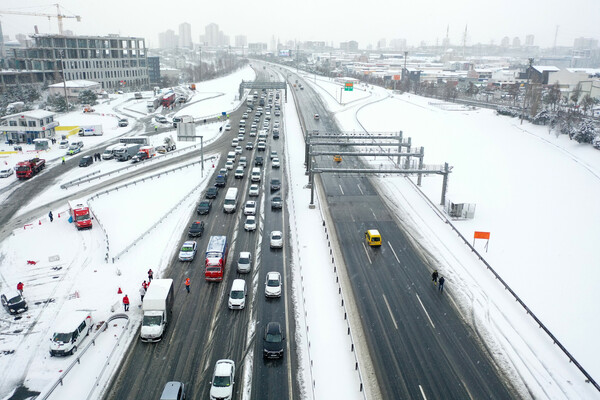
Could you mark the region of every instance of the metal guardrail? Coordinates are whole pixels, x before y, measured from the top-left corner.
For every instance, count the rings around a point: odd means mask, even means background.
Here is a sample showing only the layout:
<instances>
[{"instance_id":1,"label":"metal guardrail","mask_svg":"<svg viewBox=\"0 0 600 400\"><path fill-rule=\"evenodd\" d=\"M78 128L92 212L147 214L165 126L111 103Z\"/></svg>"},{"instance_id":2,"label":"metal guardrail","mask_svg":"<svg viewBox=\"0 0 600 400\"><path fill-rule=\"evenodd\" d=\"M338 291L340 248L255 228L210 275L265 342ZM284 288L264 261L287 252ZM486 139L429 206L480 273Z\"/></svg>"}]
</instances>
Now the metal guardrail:
<instances>
[{"instance_id":1,"label":"metal guardrail","mask_svg":"<svg viewBox=\"0 0 600 400\"><path fill-rule=\"evenodd\" d=\"M88 178L95 175L100 173L100 170L97 170L93 172L77 178L72 180L65 183L60 186L62 189L66 189L66 188L74 185L75 183Z\"/></svg>"},{"instance_id":2,"label":"metal guardrail","mask_svg":"<svg viewBox=\"0 0 600 400\"><path fill-rule=\"evenodd\" d=\"M77 353L77 357L75 359L61 374L54 384L50 388L47 393L45 393L39 400L47 400L53 392L58 386L63 384L64 379L70 371L74 368L76 364L80 364L80 360L90 347L90 346L95 345L95 342L98 336L105 331L108 327L108 323L114 320L123 318L127 320L126 327L129 323L129 319L128 315L123 313L118 313L120 314L115 314L110 317L103 323L89 343L84 347L84 349ZM120 336L115 347L114 347L107 360L105 367L113 353L115 348L119 345L120 340L122 336ZM101 373L103 373L105 368L103 368ZM88 397L89 400L89 394Z\"/></svg>"},{"instance_id":3,"label":"metal guardrail","mask_svg":"<svg viewBox=\"0 0 600 400\"><path fill-rule=\"evenodd\" d=\"M157 226L183 202L187 200L191 194L199 188L203 184L201 182L189 192L176 204L148 229L136 238L120 252L111 258L113 263L137 244L137 242L145 236ZM130 183L126 184L98 193L89 200L94 199L101 195L110 193L111 192L128 186L137 184L139 182L143 182L148 179L152 179L168 173L202 163L202 161L196 161L181 166L140 179ZM211 157L204 160L206 162L216 159L218 157Z\"/></svg>"}]
</instances>

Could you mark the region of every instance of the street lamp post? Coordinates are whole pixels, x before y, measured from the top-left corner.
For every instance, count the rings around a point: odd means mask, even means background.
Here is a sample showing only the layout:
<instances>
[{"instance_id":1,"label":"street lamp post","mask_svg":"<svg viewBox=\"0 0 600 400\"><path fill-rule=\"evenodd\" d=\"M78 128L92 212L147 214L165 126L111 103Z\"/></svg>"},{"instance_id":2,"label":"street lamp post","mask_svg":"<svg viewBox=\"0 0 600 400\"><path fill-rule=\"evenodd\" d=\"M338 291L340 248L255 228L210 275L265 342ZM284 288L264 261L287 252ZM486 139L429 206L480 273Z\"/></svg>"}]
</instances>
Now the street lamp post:
<instances>
[{"instance_id":1,"label":"street lamp post","mask_svg":"<svg viewBox=\"0 0 600 400\"><path fill-rule=\"evenodd\" d=\"M63 80L64 95L66 104L66 111L70 110L69 109L69 105L67 93L66 82L66 78L64 70L64 55L63 50L60 50L58 54L59 54L60 58L61 68Z\"/></svg>"}]
</instances>

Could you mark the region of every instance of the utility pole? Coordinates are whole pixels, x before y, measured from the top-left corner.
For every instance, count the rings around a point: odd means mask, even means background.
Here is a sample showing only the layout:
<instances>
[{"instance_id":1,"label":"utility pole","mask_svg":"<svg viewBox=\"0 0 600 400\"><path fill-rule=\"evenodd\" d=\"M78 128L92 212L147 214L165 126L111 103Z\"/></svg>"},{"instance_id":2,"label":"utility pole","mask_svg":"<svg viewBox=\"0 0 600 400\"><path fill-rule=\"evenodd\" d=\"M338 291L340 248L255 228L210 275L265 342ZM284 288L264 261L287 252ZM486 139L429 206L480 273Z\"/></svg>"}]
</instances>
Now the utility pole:
<instances>
[{"instance_id":1,"label":"utility pole","mask_svg":"<svg viewBox=\"0 0 600 400\"><path fill-rule=\"evenodd\" d=\"M534 59L535 58L529 58L529 66L528 71L527 82L525 90L525 93L523 97L523 102L520 123L522 126L523 122L526 105L527 92L530 91L530 79L532 66Z\"/></svg>"}]
</instances>

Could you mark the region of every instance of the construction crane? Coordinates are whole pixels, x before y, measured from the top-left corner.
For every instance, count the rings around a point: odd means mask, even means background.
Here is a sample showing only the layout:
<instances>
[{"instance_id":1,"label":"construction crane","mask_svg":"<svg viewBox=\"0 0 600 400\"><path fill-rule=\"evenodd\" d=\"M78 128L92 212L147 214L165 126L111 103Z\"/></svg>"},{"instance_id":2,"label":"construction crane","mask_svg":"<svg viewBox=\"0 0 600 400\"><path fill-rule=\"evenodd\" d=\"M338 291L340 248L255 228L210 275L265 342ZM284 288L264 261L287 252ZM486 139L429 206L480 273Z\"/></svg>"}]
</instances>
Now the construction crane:
<instances>
[{"instance_id":1,"label":"construction crane","mask_svg":"<svg viewBox=\"0 0 600 400\"><path fill-rule=\"evenodd\" d=\"M57 14L40 13L36 12L12 11L0 11L0 14L26 15L35 16L42 16L46 17L50 20L52 18L57 18L58 22L58 26L59 34L63 35L63 18L76 18L79 23L81 20L81 16L76 16L66 15L62 14L60 8L59 4L54 4L57 9Z\"/></svg>"}]
</instances>

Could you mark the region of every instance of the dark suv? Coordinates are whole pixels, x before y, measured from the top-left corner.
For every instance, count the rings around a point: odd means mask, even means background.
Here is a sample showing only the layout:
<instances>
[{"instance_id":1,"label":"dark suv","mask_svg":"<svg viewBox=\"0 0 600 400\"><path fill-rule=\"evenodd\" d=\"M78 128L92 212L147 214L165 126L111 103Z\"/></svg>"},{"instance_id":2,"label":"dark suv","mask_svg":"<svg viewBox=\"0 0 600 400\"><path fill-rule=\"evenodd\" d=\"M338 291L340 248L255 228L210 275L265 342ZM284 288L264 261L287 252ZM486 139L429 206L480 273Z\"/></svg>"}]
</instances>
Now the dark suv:
<instances>
[{"instance_id":1,"label":"dark suv","mask_svg":"<svg viewBox=\"0 0 600 400\"><path fill-rule=\"evenodd\" d=\"M201 201L197 208L197 214L201 215L208 214L210 211L212 204L212 202L207 200L202 200L204 201Z\"/></svg>"},{"instance_id":2,"label":"dark suv","mask_svg":"<svg viewBox=\"0 0 600 400\"><path fill-rule=\"evenodd\" d=\"M270 182L270 189L272 193L281 189L281 182L279 179L273 178Z\"/></svg>"},{"instance_id":3,"label":"dark suv","mask_svg":"<svg viewBox=\"0 0 600 400\"><path fill-rule=\"evenodd\" d=\"M191 225L188 232L188 236L191 237L201 237L204 231L204 222L202 221L196 221L191 224Z\"/></svg>"},{"instance_id":4,"label":"dark suv","mask_svg":"<svg viewBox=\"0 0 600 400\"><path fill-rule=\"evenodd\" d=\"M9 299L2 293L1 298L2 304L10 314L18 314L24 312L28 310L28 306L26 301L22 296L18 294Z\"/></svg>"},{"instance_id":5,"label":"dark suv","mask_svg":"<svg viewBox=\"0 0 600 400\"><path fill-rule=\"evenodd\" d=\"M227 185L226 184L227 180L225 176L221 175L218 175L215 180L215 186L219 187L223 187Z\"/></svg>"},{"instance_id":6,"label":"dark suv","mask_svg":"<svg viewBox=\"0 0 600 400\"><path fill-rule=\"evenodd\" d=\"M269 322L265 329L263 340L263 356L266 358L279 358L283 357L284 349L284 344L283 342L285 338L283 333L281 327L280 323L276 322Z\"/></svg>"},{"instance_id":7,"label":"dark suv","mask_svg":"<svg viewBox=\"0 0 600 400\"><path fill-rule=\"evenodd\" d=\"M281 209L282 207L282 201L281 197L277 196L276 196L271 199L271 208L274 209Z\"/></svg>"},{"instance_id":8,"label":"dark suv","mask_svg":"<svg viewBox=\"0 0 600 400\"><path fill-rule=\"evenodd\" d=\"M255 166L263 165L264 158L262 157L264 156L256 156L255 159Z\"/></svg>"},{"instance_id":9,"label":"dark suv","mask_svg":"<svg viewBox=\"0 0 600 400\"><path fill-rule=\"evenodd\" d=\"M206 192L205 197L208 199L213 199L217 197L218 193L218 188L216 187L209 187Z\"/></svg>"}]
</instances>

